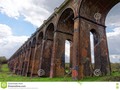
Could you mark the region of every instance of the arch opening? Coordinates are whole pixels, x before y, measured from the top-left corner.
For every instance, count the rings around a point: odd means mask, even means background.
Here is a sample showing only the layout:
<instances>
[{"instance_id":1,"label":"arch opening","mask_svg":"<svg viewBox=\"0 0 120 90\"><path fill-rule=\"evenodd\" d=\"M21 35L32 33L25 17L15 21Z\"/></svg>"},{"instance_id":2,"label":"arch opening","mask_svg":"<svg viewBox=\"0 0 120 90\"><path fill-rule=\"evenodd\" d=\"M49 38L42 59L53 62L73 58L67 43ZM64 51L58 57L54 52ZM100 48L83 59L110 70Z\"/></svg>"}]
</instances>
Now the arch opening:
<instances>
[{"instance_id":1,"label":"arch opening","mask_svg":"<svg viewBox=\"0 0 120 90\"><path fill-rule=\"evenodd\" d=\"M73 30L74 26L73 27L74 23L74 13L72 9L69 8L65 10L60 17L59 21L58 22L58 26L57 26L59 31L67 32L68 33L73 34Z\"/></svg>"},{"instance_id":2,"label":"arch opening","mask_svg":"<svg viewBox=\"0 0 120 90\"><path fill-rule=\"evenodd\" d=\"M119 19L120 17L120 2L118 3L114 6L111 8L106 17L105 23L107 27L106 30L106 34L108 42L108 46L109 50L110 61L111 69L112 73L117 72L119 72L120 70L120 49L119 48L120 44L120 40L118 38L120 35L120 23L119 25L120 21Z\"/></svg>"},{"instance_id":3,"label":"arch opening","mask_svg":"<svg viewBox=\"0 0 120 90\"><path fill-rule=\"evenodd\" d=\"M92 69L94 70L98 68L98 63L101 63L101 61L98 57L100 56L97 54L100 54L95 52L101 51L97 48L101 48L99 46L100 42L99 38L100 39L98 34L97 33L95 29L91 29L93 30L90 30L90 52L91 50L90 54L91 52L91 57Z\"/></svg>"},{"instance_id":4,"label":"arch opening","mask_svg":"<svg viewBox=\"0 0 120 90\"><path fill-rule=\"evenodd\" d=\"M32 42L32 46L34 49L36 42L36 37L34 37Z\"/></svg>"},{"instance_id":5,"label":"arch opening","mask_svg":"<svg viewBox=\"0 0 120 90\"><path fill-rule=\"evenodd\" d=\"M56 59L57 64L56 68L57 76L62 76L67 75L67 76L71 75L70 70L70 69L72 65L72 43L73 39L74 25L74 13L72 9L70 8L68 8L64 10L59 19L57 27L57 32L55 33L59 36L57 38L59 42L58 46L59 50L59 52L57 52L57 61ZM69 60L66 60L66 58L68 59L69 57Z\"/></svg>"},{"instance_id":6,"label":"arch opening","mask_svg":"<svg viewBox=\"0 0 120 90\"><path fill-rule=\"evenodd\" d=\"M95 63L94 58L94 38L93 33L90 32L90 42L91 54L91 61L94 66L94 61Z\"/></svg>"},{"instance_id":7,"label":"arch opening","mask_svg":"<svg viewBox=\"0 0 120 90\"><path fill-rule=\"evenodd\" d=\"M54 25L52 23L47 27L46 32L46 39L53 40L54 34Z\"/></svg>"},{"instance_id":8,"label":"arch opening","mask_svg":"<svg viewBox=\"0 0 120 90\"><path fill-rule=\"evenodd\" d=\"M50 23L46 29L45 38L44 48L43 55L43 59L41 63L41 69L42 69L46 72L44 73L46 74L41 76L49 77L50 75L51 62L52 56L53 45L54 31L54 24L52 23Z\"/></svg>"},{"instance_id":9,"label":"arch opening","mask_svg":"<svg viewBox=\"0 0 120 90\"><path fill-rule=\"evenodd\" d=\"M42 42L43 36L43 32L40 32L38 36L37 43L37 44L41 44Z\"/></svg>"},{"instance_id":10,"label":"arch opening","mask_svg":"<svg viewBox=\"0 0 120 90\"><path fill-rule=\"evenodd\" d=\"M103 1L101 0L97 1L93 0L82 0L79 11L79 15L80 15L82 19L81 18L81 23L80 28L83 28L80 30L90 30L87 28L93 28L95 29L97 33L93 33L94 41L94 60L95 64L94 65L94 69L100 69L101 73L101 75L107 75L107 74L109 75L111 71L110 69L111 69L109 57L109 53L108 50L106 34L105 25L105 20L108 13L111 9L113 7L118 3L120 2L119 0L112 0L114 1L107 0ZM86 31L81 31L81 33L84 32ZM98 41L97 39L96 35L97 37L98 35ZM86 70L90 67L85 67L87 68ZM95 43L98 42L98 44ZM89 52L88 49L87 52ZM96 36L96 40L95 38ZM84 47L83 45L82 47ZM90 69L89 71L91 71Z\"/></svg>"},{"instance_id":11,"label":"arch opening","mask_svg":"<svg viewBox=\"0 0 120 90\"><path fill-rule=\"evenodd\" d=\"M31 42L30 52L30 56L29 63L29 67L27 75L29 76L32 75L33 62L34 58L35 50L36 41L36 37L34 37L32 43Z\"/></svg>"},{"instance_id":12,"label":"arch opening","mask_svg":"<svg viewBox=\"0 0 120 90\"><path fill-rule=\"evenodd\" d=\"M33 71L31 72L33 72L32 75L34 76L38 76L38 72L40 68L40 62L41 52L42 44L43 36L43 32L40 32L38 35L36 42L37 45L35 46L37 46L36 49L34 61Z\"/></svg>"},{"instance_id":13,"label":"arch opening","mask_svg":"<svg viewBox=\"0 0 120 90\"><path fill-rule=\"evenodd\" d=\"M70 55L71 51L71 43L73 43L69 40L65 40L65 73L68 74L71 72L71 67L72 69L71 64L71 59Z\"/></svg>"}]
</instances>

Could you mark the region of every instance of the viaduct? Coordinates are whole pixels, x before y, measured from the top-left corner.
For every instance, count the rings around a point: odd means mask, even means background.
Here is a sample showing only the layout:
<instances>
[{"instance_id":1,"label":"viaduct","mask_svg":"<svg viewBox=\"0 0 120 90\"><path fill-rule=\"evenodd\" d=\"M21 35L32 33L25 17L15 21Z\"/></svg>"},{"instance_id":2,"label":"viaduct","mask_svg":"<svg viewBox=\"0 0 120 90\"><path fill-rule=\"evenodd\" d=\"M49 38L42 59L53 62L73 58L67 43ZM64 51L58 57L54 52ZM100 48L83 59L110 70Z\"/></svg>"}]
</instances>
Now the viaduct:
<instances>
[{"instance_id":1,"label":"viaduct","mask_svg":"<svg viewBox=\"0 0 120 90\"><path fill-rule=\"evenodd\" d=\"M78 80L83 78L87 76L93 76L93 73L96 69L101 71L101 76L110 74L111 73L111 69L109 57L109 56L106 33L106 28L105 24L106 16L113 6L120 2L120 0L65 0L59 7L54 9L54 13L46 20L44 22L36 31L10 58L8 63L10 70L18 75L29 76L33 76L38 75L38 70L40 70L40 75L40 76L51 77L49 78L58 77L64 77L66 73L65 72L65 42L66 40L70 41L70 59L71 77ZM90 33L94 34L93 35L94 45L94 68L91 63L92 59L91 57L90 38ZM44 70L44 75L42 72L41 70Z\"/></svg>"}]
</instances>

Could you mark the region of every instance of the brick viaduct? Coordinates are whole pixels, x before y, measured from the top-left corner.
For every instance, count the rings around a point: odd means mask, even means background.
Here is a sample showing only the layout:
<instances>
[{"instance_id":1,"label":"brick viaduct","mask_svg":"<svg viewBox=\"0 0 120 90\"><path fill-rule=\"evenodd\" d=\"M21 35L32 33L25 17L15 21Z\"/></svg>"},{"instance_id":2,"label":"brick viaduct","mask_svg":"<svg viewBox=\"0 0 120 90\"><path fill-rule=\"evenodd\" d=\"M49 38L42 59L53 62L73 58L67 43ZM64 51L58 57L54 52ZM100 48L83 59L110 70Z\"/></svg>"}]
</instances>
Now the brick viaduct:
<instances>
[{"instance_id":1,"label":"brick viaduct","mask_svg":"<svg viewBox=\"0 0 120 90\"><path fill-rule=\"evenodd\" d=\"M110 74L111 70L109 56L108 48L107 44L106 31L105 20L108 13L114 5L115 5L120 2L120 0L66 0L57 8L55 8L54 13L46 20L44 22L41 27L39 27L33 35L13 54L8 63L10 70L19 75L28 76L32 76L30 77L37 75L37 73L39 69L43 69L45 72L44 76L53 78L54 77L61 77L65 76L65 40L69 40L71 42L70 45L70 64L72 72L71 78L76 79L81 79L86 76L93 76L93 71L97 69L101 69L101 75L105 75ZM94 39L94 56L95 60L94 69L91 63L91 58L90 37L90 31L93 35Z\"/></svg>"}]
</instances>

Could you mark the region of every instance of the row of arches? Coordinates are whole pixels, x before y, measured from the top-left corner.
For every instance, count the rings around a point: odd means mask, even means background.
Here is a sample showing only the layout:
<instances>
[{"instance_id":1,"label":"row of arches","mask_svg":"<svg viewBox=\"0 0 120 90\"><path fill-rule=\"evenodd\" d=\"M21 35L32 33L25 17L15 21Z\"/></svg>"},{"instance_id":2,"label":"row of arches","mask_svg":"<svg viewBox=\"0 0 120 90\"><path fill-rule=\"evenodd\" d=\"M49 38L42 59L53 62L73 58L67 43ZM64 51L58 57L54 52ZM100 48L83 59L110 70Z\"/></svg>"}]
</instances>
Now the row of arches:
<instances>
[{"instance_id":1,"label":"row of arches","mask_svg":"<svg viewBox=\"0 0 120 90\"><path fill-rule=\"evenodd\" d=\"M115 4L119 2L119 0L117 0L111 1L107 0L103 2L102 0L98 1L90 0L89 1L83 0L82 1L78 0L79 3L74 2L74 0L73 1L69 1L69 3L64 6L63 4L62 10L57 10L61 13L57 14L55 12L51 19L46 22L45 20L45 24L37 31L33 35L16 53L11 57L9 62L9 66L13 72L14 71L17 74L28 76L37 76L35 75L51 77L61 76L65 76L66 74L65 65L66 67L65 60L65 43L67 39L70 43L70 62L69 69L71 72L71 76L75 79L80 79L84 77L85 76L93 76L93 73L95 69L99 69L102 73L102 75L105 75L110 74L110 65L108 49L106 36L105 27L105 19L108 12ZM91 51L90 46L91 48L90 39L90 32L93 36L94 48L94 59L95 63L94 68L91 64ZM41 72L37 72L40 70L44 70L44 76ZM103 6L106 6L103 11ZM81 5L80 7L78 6Z\"/></svg>"}]
</instances>

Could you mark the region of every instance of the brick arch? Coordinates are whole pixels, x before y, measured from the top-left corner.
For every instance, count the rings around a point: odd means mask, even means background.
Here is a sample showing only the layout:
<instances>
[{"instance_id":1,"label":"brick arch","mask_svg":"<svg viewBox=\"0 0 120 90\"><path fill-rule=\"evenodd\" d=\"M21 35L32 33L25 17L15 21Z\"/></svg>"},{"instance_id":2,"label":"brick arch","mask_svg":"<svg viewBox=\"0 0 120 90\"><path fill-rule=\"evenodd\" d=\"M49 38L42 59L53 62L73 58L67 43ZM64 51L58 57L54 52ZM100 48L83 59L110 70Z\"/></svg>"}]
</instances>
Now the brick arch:
<instances>
[{"instance_id":1,"label":"brick arch","mask_svg":"<svg viewBox=\"0 0 120 90\"><path fill-rule=\"evenodd\" d=\"M34 60L33 59L32 71L31 76L38 76L38 70L40 69L41 59L42 55L41 54L43 45L44 37L44 32L42 31L38 33L37 36L36 46Z\"/></svg>"},{"instance_id":2,"label":"brick arch","mask_svg":"<svg viewBox=\"0 0 120 90\"><path fill-rule=\"evenodd\" d=\"M25 51L26 52L28 48L28 43L25 43L24 47Z\"/></svg>"},{"instance_id":3,"label":"brick arch","mask_svg":"<svg viewBox=\"0 0 120 90\"><path fill-rule=\"evenodd\" d=\"M74 10L71 8L66 8L60 13L62 14L59 14L58 22L57 24L57 28L54 35L54 43L53 48L54 56L53 54L54 59L52 59L51 68L51 70L50 77L57 76L64 76L66 75L65 68L65 42L67 39L71 39L69 40L73 41L74 23ZM52 67L53 64L55 64L55 67Z\"/></svg>"},{"instance_id":4,"label":"brick arch","mask_svg":"<svg viewBox=\"0 0 120 90\"><path fill-rule=\"evenodd\" d=\"M32 43L30 40L28 43L28 47L30 48Z\"/></svg>"},{"instance_id":5,"label":"brick arch","mask_svg":"<svg viewBox=\"0 0 120 90\"><path fill-rule=\"evenodd\" d=\"M23 50L21 51L25 52L26 46L24 44L22 48Z\"/></svg>"},{"instance_id":6,"label":"brick arch","mask_svg":"<svg viewBox=\"0 0 120 90\"><path fill-rule=\"evenodd\" d=\"M23 73L23 75L28 76L29 72L30 59L31 51L32 41L30 41L32 40L28 41L26 45L27 46L26 50L27 48L26 53L26 58L25 67Z\"/></svg>"},{"instance_id":7,"label":"brick arch","mask_svg":"<svg viewBox=\"0 0 120 90\"><path fill-rule=\"evenodd\" d=\"M36 37L33 37L31 41L31 43L30 50L28 51L30 51L29 54L28 69L27 72L28 77L29 76L33 75L32 74L33 63L35 55L36 42Z\"/></svg>"},{"instance_id":8,"label":"brick arch","mask_svg":"<svg viewBox=\"0 0 120 90\"><path fill-rule=\"evenodd\" d=\"M63 10L58 12L57 14L56 14L58 18L57 18L56 22L55 26L56 24L56 28L58 28L58 24L60 19L64 12L68 9L72 10L72 11L74 15L74 17L76 12L74 7L70 5L65 8L63 8Z\"/></svg>"},{"instance_id":9,"label":"brick arch","mask_svg":"<svg viewBox=\"0 0 120 90\"><path fill-rule=\"evenodd\" d=\"M90 53L89 49L90 51L89 42L90 44L89 38L89 34L86 34L90 32L91 31L89 31L91 27L94 27L96 31L99 35L99 42L97 46L96 48L95 46L95 57L97 61L96 66L95 64L95 69L100 69L102 73L102 75L110 74L110 63L108 51L107 41L105 27L106 27L105 24L105 20L107 15L111 8L115 6L118 2L120 2L119 0L96 0L98 1L92 0L82 0L81 3L79 10L79 13L80 23L81 21L80 26L80 38L82 38L84 39L80 39L80 42L85 44L82 46L81 44L81 53L80 51L81 56L81 60L85 61L85 59L90 59ZM84 67L85 67L83 70L85 72L84 74L85 76L89 75L88 76L91 74L87 73L87 72L91 72L90 67L87 67L89 65L86 63L84 63ZM89 68L89 71L85 71ZM84 41L86 40L87 42ZM84 38L83 37L84 35Z\"/></svg>"},{"instance_id":10,"label":"brick arch","mask_svg":"<svg viewBox=\"0 0 120 90\"><path fill-rule=\"evenodd\" d=\"M96 0L98 1L92 0L82 0L80 5L79 8L79 16L81 16L94 21L96 22L97 21L95 17L97 13L99 13L101 17L99 21L99 23L104 25L105 24L105 20L108 13L111 9L112 8L118 3L120 2L119 0L112 0L114 1L110 0Z\"/></svg>"},{"instance_id":11,"label":"brick arch","mask_svg":"<svg viewBox=\"0 0 120 90\"><path fill-rule=\"evenodd\" d=\"M40 68L44 70L45 71L45 75L41 75L39 76L44 76L49 77L50 75L51 60L52 53L53 43L54 39L53 41L54 35L54 25L55 24L52 23L48 24L48 25L45 30L45 36L44 40L42 44L42 47L41 51L42 49L41 56L42 58L40 60Z\"/></svg>"},{"instance_id":12,"label":"brick arch","mask_svg":"<svg viewBox=\"0 0 120 90\"><path fill-rule=\"evenodd\" d=\"M32 42L32 47L34 47L36 43L36 37L33 37Z\"/></svg>"},{"instance_id":13,"label":"brick arch","mask_svg":"<svg viewBox=\"0 0 120 90\"><path fill-rule=\"evenodd\" d=\"M70 31L71 26L73 26L75 24L73 23L74 17L74 10L72 8L68 8L66 9L61 13L59 18L58 21L57 26L57 30L67 32L72 34L73 32L73 30L71 30ZM72 28L72 29L74 28L72 27ZM66 31L65 29L66 27ZM72 25L71 25L71 24L72 24Z\"/></svg>"},{"instance_id":14,"label":"brick arch","mask_svg":"<svg viewBox=\"0 0 120 90\"><path fill-rule=\"evenodd\" d=\"M55 28L54 30L54 24L52 23L50 23L47 27L45 31L45 39L48 39L53 40Z\"/></svg>"},{"instance_id":15,"label":"brick arch","mask_svg":"<svg viewBox=\"0 0 120 90\"><path fill-rule=\"evenodd\" d=\"M93 35L94 39L94 44L97 44L100 40L99 41L100 37L100 36L96 29L90 29L90 31Z\"/></svg>"},{"instance_id":16,"label":"brick arch","mask_svg":"<svg viewBox=\"0 0 120 90\"><path fill-rule=\"evenodd\" d=\"M43 32L39 32L37 36L37 40L36 40L38 44L41 44L42 42L43 37L44 39L44 33Z\"/></svg>"},{"instance_id":17,"label":"brick arch","mask_svg":"<svg viewBox=\"0 0 120 90\"><path fill-rule=\"evenodd\" d=\"M99 68L100 70L101 68L101 64L99 67L98 64L99 63L102 61L98 58L98 56L97 52L99 52L101 51L95 48L101 48L97 46L100 42L100 36L96 29L90 29L90 32L93 36L93 47L94 51L93 49L94 53L93 51L94 55L94 67L91 68L94 70ZM92 44L92 42L90 42L90 47ZM92 61L92 55L91 57L91 63ZM91 51L91 47L90 50ZM90 52L90 53L91 53L92 52Z\"/></svg>"},{"instance_id":18,"label":"brick arch","mask_svg":"<svg viewBox=\"0 0 120 90\"><path fill-rule=\"evenodd\" d=\"M25 51L26 47L25 49L25 44L24 44L21 49L20 58L21 58L20 61L20 73L18 74L23 75L24 68L25 56Z\"/></svg>"}]
</instances>

